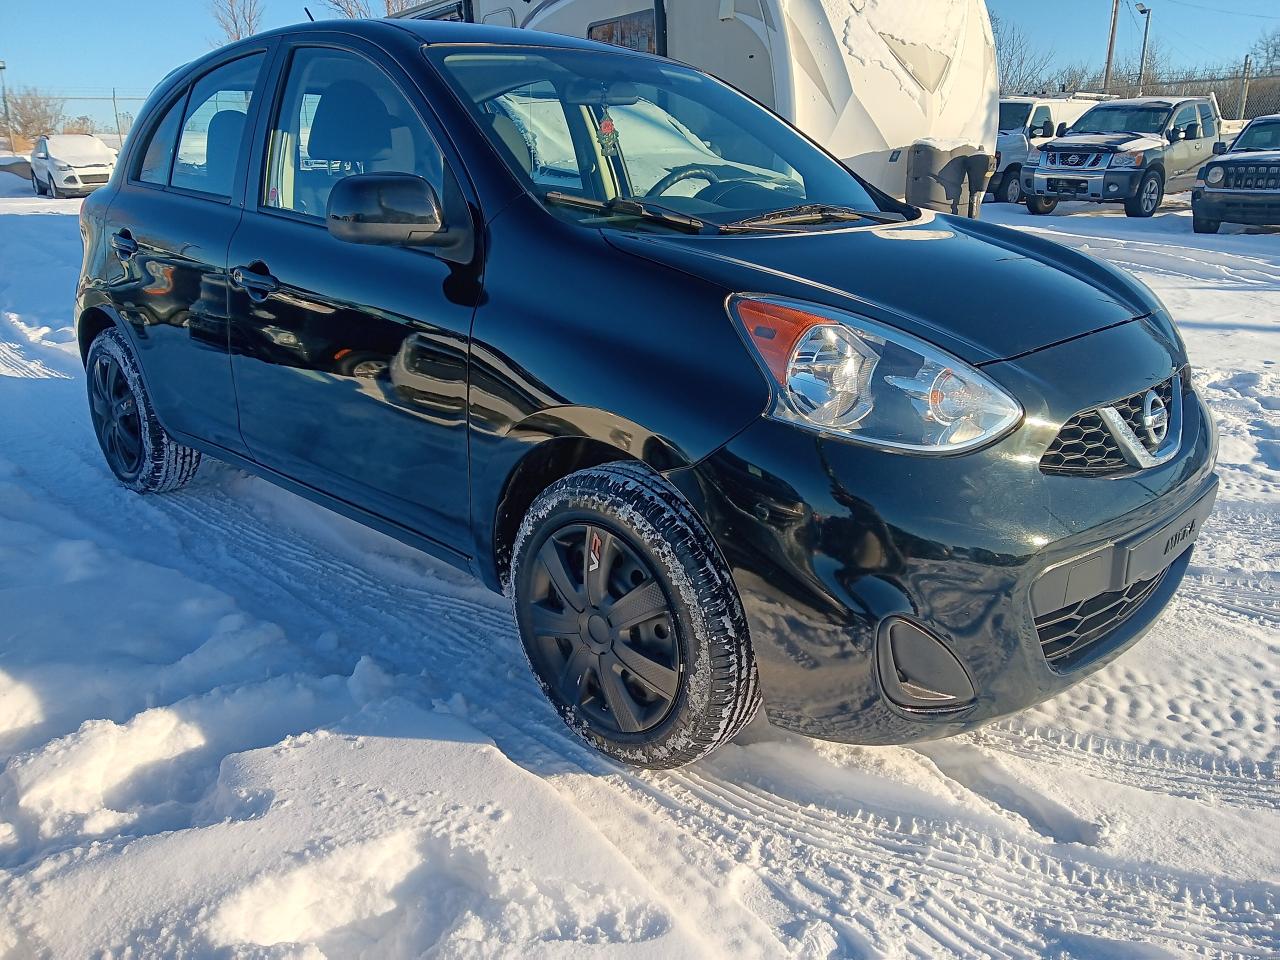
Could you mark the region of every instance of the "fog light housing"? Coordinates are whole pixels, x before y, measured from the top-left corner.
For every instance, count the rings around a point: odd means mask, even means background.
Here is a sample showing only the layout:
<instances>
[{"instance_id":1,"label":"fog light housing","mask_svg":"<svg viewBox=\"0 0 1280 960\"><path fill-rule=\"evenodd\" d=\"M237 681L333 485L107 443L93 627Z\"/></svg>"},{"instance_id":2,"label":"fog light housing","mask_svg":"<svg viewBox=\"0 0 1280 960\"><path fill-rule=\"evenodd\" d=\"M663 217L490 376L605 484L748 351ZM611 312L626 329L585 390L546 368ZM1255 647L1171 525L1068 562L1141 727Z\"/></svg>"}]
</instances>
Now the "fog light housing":
<instances>
[{"instance_id":1,"label":"fog light housing","mask_svg":"<svg viewBox=\"0 0 1280 960\"><path fill-rule=\"evenodd\" d=\"M895 616L884 619L879 630L877 645L877 666L881 685L886 697L897 706L915 710L955 711L970 706L976 697L975 688L967 672L959 660L943 642L916 624L901 617Z\"/></svg>"},{"instance_id":2,"label":"fog light housing","mask_svg":"<svg viewBox=\"0 0 1280 960\"><path fill-rule=\"evenodd\" d=\"M1110 184L1108 187L1108 191L1112 193L1118 192L1118 185L1114 184Z\"/></svg>"}]
</instances>

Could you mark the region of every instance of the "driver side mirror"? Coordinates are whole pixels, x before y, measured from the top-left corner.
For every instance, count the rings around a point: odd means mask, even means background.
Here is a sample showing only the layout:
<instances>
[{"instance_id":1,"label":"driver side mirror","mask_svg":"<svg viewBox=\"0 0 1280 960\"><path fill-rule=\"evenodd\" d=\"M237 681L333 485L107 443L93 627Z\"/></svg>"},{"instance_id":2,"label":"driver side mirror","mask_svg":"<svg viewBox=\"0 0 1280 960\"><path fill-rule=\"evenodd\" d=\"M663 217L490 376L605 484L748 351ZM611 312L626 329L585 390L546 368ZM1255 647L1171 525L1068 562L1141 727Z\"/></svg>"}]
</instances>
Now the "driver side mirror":
<instances>
[{"instance_id":1,"label":"driver side mirror","mask_svg":"<svg viewBox=\"0 0 1280 960\"><path fill-rule=\"evenodd\" d=\"M1041 126L1033 130L1033 136L1037 136L1046 138L1050 138L1054 136L1054 127L1051 120L1046 120Z\"/></svg>"},{"instance_id":2,"label":"driver side mirror","mask_svg":"<svg viewBox=\"0 0 1280 960\"><path fill-rule=\"evenodd\" d=\"M1216 141L1213 146L1213 151L1214 155L1225 155L1228 151L1228 147L1226 143L1221 141Z\"/></svg>"},{"instance_id":3,"label":"driver side mirror","mask_svg":"<svg viewBox=\"0 0 1280 960\"><path fill-rule=\"evenodd\" d=\"M337 239L356 244L397 246L430 246L443 244L447 237L439 197L430 183L422 177L404 173L370 173L350 176L336 182L331 189L327 206L326 223L329 233Z\"/></svg>"},{"instance_id":4,"label":"driver side mirror","mask_svg":"<svg viewBox=\"0 0 1280 960\"><path fill-rule=\"evenodd\" d=\"M1184 130L1177 128L1173 128L1168 133L1168 139L1170 143L1176 143L1184 138Z\"/></svg>"}]
</instances>

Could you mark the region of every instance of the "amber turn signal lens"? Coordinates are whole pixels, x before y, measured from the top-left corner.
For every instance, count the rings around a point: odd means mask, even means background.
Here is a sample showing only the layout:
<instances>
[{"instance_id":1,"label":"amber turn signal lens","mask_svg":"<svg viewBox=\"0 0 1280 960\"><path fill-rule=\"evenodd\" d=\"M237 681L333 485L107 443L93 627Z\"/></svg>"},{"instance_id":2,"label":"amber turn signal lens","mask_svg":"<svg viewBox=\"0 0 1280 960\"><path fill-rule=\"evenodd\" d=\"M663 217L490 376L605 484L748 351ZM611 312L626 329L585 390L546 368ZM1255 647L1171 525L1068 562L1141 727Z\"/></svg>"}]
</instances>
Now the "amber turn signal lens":
<instances>
[{"instance_id":1,"label":"amber turn signal lens","mask_svg":"<svg viewBox=\"0 0 1280 960\"><path fill-rule=\"evenodd\" d=\"M795 348L807 330L830 321L798 309L779 304L741 298L735 305L738 318L765 363L779 384L786 384L788 379L788 367Z\"/></svg>"}]
</instances>

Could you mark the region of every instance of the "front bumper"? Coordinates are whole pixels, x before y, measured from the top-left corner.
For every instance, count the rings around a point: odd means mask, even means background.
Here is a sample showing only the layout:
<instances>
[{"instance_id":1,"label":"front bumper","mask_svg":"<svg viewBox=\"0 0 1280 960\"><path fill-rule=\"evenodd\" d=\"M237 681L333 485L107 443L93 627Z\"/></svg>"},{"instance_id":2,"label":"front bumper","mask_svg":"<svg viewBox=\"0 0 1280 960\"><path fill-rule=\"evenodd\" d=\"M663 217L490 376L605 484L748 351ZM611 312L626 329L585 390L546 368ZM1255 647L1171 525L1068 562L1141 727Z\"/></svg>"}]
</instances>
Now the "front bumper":
<instances>
[{"instance_id":1,"label":"front bumper","mask_svg":"<svg viewBox=\"0 0 1280 960\"><path fill-rule=\"evenodd\" d=\"M1176 589L1190 559L1191 535L1183 535L1164 553L1172 521L1200 515L1213 503L1216 435L1206 410L1190 388L1185 394L1181 449L1169 462L1120 478L1045 476L1038 461L1064 421L1082 408L1158 384L1183 362L1181 351L1144 321L1136 321L985 370L1023 400L1028 417L1013 434L983 450L953 458L891 454L762 419L702 463L671 475L710 528L731 567L750 626L767 712L774 724L821 738L868 744L901 743L955 734L1050 698L1117 656L1151 626ZM905 620L940 641L972 682L972 699L955 706L906 706L893 690L893 672L884 670L886 626ZM1036 623L1096 589L1100 594L1162 572L1124 622L1068 660L1051 663Z\"/></svg>"},{"instance_id":2,"label":"front bumper","mask_svg":"<svg viewBox=\"0 0 1280 960\"><path fill-rule=\"evenodd\" d=\"M1235 190L1214 190L1198 187L1192 191L1193 212L1196 217L1213 221L1254 225L1280 225L1280 191Z\"/></svg>"},{"instance_id":3,"label":"front bumper","mask_svg":"<svg viewBox=\"0 0 1280 960\"><path fill-rule=\"evenodd\" d=\"M1136 196L1144 172L1144 168L1109 169L1090 171L1076 170L1069 168L1024 168L1022 177L1024 194L1064 201L1123 202Z\"/></svg>"}]
</instances>

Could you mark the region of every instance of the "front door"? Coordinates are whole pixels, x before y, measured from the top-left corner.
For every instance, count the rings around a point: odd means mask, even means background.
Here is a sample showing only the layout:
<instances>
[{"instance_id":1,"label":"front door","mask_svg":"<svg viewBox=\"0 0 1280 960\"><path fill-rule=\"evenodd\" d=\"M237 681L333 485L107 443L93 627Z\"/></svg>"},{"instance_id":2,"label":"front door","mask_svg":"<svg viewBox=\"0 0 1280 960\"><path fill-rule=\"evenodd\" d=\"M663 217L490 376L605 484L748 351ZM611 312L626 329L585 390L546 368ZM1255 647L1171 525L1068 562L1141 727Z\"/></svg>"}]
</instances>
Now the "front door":
<instances>
[{"instance_id":1,"label":"front door","mask_svg":"<svg viewBox=\"0 0 1280 960\"><path fill-rule=\"evenodd\" d=\"M147 376L149 392L158 415L168 430L243 453L228 355L227 251L241 216L247 141L267 58L265 51L240 57L216 67L172 96L155 114L155 121L143 134L146 146L133 154L129 171L108 210L109 239L119 272L107 281L107 295L126 324Z\"/></svg>"},{"instance_id":2,"label":"front door","mask_svg":"<svg viewBox=\"0 0 1280 960\"><path fill-rule=\"evenodd\" d=\"M1178 107L1170 126L1170 132L1176 136L1166 151L1166 168L1168 173L1166 193L1182 192L1192 187L1199 164L1201 140L1200 123L1196 104L1190 103Z\"/></svg>"},{"instance_id":3,"label":"front door","mask_svg":"<svg viewBox=\"0 0 1280 960\"><path fill-rule=\"evenodd\" d=\"M372 51L300 44L290 53L275 115L270 117L257 150L266 152L262 181L231 244L232 361L243 437L253 457L268 468L378 515L464 554L471 550L467 472L466 376L470 327L477 295L473 266L447 262L425 249L356 245L333 238L323 224L329 192L342 177L368 172L405 172L426 177L444 199L445 218L467 216L458 185L399 75L393 76Z\"/></svg>"}]
</instances>

